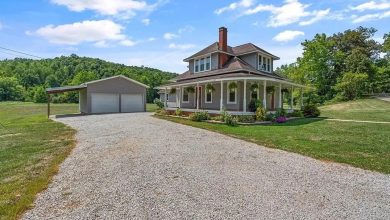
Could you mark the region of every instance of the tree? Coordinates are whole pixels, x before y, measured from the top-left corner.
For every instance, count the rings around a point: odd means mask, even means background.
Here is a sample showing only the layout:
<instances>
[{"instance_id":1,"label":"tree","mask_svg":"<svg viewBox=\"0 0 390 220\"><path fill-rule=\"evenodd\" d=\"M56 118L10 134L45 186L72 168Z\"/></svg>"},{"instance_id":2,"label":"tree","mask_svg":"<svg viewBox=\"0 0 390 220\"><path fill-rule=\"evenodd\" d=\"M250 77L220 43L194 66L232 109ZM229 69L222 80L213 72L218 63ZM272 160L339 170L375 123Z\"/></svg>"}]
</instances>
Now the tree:
<instances>
[{"instance_id":1,"label":"tree","mask_svg":"<svg viewBox=\"0 0 390 220\"><path fill-rule=\"evenodd\" d=\"M337 91L339 91L345 100L353 100L357 98L360 98L364 92L364 91L368 77L368 75L366 74L348 72L343 75L343 76L341 80L337 83L335 87Z\"/></svg>"},{"instance_id":2,"label":"tree","mask_svg":"<svg viewBox=\"0 0 390 220\"><path fill-rule=\"evenodd\" d=\"M38 86L37 87L36 86L34 90L34 94L33 101L36 103L42 103L47 102L47 95L44 87L42 86Z\"/></svg>"},{"instance_id":3,"label":"tree","mask_svg":"<svg viewBox=\"0 0 390 220\"><path fill-rule=\"evenodd\" d=\"M12 100L16 101L20 101L24 100L24 88L20 85L18 83L17 79L13 77L0 77L0 101L8 101Z\"/></svg>"},{"instance_id":4,"label":"tree","mask_svg":"<svg viewBox=\"0 0 390 220\"><path fill-rule=\"evenodd\" d=\"M73 85L79 85L86 82L96 80L98 79L98 77L94 72L88 71L81 71L83 72L78 72L74 77L71 83Z\"/></svg>"}]
</instances>

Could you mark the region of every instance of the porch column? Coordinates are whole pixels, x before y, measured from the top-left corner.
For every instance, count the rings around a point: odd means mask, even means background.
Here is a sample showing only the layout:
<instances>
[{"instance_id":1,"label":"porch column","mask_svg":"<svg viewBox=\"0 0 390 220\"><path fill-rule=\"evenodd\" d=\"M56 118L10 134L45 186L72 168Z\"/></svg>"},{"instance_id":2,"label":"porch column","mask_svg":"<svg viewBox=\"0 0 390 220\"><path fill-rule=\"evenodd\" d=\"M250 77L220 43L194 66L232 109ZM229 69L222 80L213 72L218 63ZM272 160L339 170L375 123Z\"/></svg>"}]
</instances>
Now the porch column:
<instances>
[{"instance_id":1,"label":"porch column","mask_svg":"<svg viewBox=\"0 0 390 220\"><path fill-rule=\"evenodd\" d=\"M291 99L290 102L291 100L290 106L291 104L291 111L293 108L293 102L294 104L293 99L293 85L291 88Z\"/></svg>"},{"instance_id":2,"label":"porch column","mask_svg":"<svg viewBox=\"0 0 390 220\"><path fill-rule=\"evenodd\" d=\"M178 107L178 91L176 87L175 97L176 105L176 107Z\"/></svg>"},{"instance_id":3,"label":"porch column","mask_svg":"<svg viewBox=\"0 0 390 220\"><path fill-rule=\"evenodd\" d=\"M263 84L263 106L265 110L267 108L266 97L267 93L266 95L266 85L267 87L266 82L264 79Z\"/></svg>"},{"instance_id":4,"label":"porch column","mask_svg":"<svg viewBox=\"0 0 390 220\"><path fill-rule=\"evenodd\" d=\"M243 101L243 112L246 112L246 107L247 109L246 104L247 106L246 101L246 97L247 99L246 94L246 89L247 81L248 80L244 79L244 91L243 96L244 94Z\"/></svg>"},{"instance_id":5,"label":"porch column","mask_svg":"<svg viewBox=\"0 0 390 220\"><path fill-rule=\"evenodd\" d=\"M182 87L178 87L180 88L176 91L178 91L179 101L179 106L177 107L181 108L182 93L181 89L182 91Z\"/></svg>"},{"instance_id":6,"label":"porch column","mask_svg":"<svg viewBox=\"0 0 390 220\"><path fill-rule=\"evenodd\" d=\"M220 111L224 110L223 109L223 82L221 79L220 92Z\"/></svg>"},{"instance_id":7,"label":"porch column","mask_svg":"<svg viewBox=\"0 0 390 220\"><path fill-rule=\"evenodd\" d=\"M279 100L278 107L281 108L282 108L282 93L281 89L282 91L282 86L280 82L279 84L279 97L278 95Z\"/></svg>"},{"instance_id":8,"label":"porch column","mask_svg":"<svg viewBox=\"0 0 390 220\"><path fill-rule=\"evenodd\" d=\"M165 107L167 107L167 89L165 86L165 91L164 96L165 94L164 101L165 99L164 105L165 103Z\"/></svg>"},{"instance_id":9,"label":"porch column","mask_svg":"<svg viewBox=\"0 0 390 220\"><path fill-rule=\"evenodd\" d=\"M196 94L197 96L196 109L199 110L199 92L200 94L199 89L199 85L197 82L196 87L196 91L197 93Z\"/></svg>"}]
</instances>

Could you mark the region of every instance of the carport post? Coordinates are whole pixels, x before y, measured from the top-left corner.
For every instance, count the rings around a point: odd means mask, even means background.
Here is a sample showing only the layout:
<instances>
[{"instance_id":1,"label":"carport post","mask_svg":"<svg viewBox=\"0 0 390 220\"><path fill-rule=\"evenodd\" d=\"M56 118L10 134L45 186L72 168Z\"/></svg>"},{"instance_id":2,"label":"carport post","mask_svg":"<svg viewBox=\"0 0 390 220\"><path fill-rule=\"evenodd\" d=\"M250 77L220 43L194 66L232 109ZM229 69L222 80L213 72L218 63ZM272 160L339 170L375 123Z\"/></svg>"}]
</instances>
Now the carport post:
<instances>
[{"instance_id":1,"label":"carport post","mask_svg":"<svg viewBox=\"0 0 390 220\"><path fill-rule=\"evenodd\" d=\"M49 119L50 113L50 106L51 96L49 93L47 96L47 105L48 103L47 108L47 116Z\"/></svg>"}]
</instances>

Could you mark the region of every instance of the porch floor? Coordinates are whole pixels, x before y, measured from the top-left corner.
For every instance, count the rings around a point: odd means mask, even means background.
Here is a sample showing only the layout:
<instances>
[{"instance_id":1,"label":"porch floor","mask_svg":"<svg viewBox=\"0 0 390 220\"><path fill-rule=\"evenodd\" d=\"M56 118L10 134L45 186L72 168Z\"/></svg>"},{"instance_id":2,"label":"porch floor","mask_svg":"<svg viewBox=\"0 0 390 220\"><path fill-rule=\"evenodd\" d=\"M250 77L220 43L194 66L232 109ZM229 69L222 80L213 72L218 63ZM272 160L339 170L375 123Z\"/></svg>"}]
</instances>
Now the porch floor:
<instances>
[{"instance_id":1,"label":"porch floor","mask_svg":"<svg viewBox=\"0 0 390 220\"><path fill-rule=\"evenodd\" d=\"M201 109L194 109L184 108L180 108L183 112L191 112L202 111L206 111L210 114L220 114L221 111L219 110ZM227 110L225 111L232 115L253 115L256 113L252 112L235 111L231 111ZM177 109L179 109L176 107L167 107L164 109L174 111Z\"/></svg>"}]
</instances>

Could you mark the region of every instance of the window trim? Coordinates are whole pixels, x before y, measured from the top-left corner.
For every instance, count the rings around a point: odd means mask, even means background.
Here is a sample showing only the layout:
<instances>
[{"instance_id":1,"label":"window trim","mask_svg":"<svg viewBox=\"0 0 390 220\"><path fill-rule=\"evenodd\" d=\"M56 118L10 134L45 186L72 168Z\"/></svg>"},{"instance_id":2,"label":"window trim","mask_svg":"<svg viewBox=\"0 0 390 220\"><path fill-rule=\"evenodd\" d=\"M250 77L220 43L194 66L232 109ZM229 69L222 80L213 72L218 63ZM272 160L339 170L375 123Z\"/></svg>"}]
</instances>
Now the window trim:
<instances>
[{"instance_id":1,"label":"window trim","mask_svg":"<svg viewBox=\"0 0 390 220\"><path fill-rule=\"evenodd\" d=\"M187 101L184 101L184 92L185 92L187 87L183 87L181 94L181 99L182 103L189 103L189 94L187 91L187 97L188 97Z\"/></svg>"},{"instance_id":2,"label":"window trim","mask_svg":"<svg viewBox=\"0 0 390 220\"><path fill-rule=\"evenodd\" d=\"M272 72L272 67L273 65L272 60L273 62L272 58L261 53L258 53L257 57L258 63L258 70L270 73ZM264 64L264 60L265 58L265 62ZM261 56L261 60L260 58ZM268 63L269 61L269 65Z\"/></svg>"},{"instance_id":3,"label":"window trim","mask_svg":"<svg viewBox=\"0 0 390 220\"><path fill-rule=\"evenodd\" d=\"M227 82L227 88L226 86L227 90L226 88L227 94L227 104L237 104L237 98L238 88L237 88L236 88L234 89L235 93L235 100L236 101L232 102L230 100L229 92L230 94L229 84L233 82L229 82L228 84ZM235 80L235 82L237 85L237 87L238 87L238 84Z\"/></svg>"},{"instance_id":4,"label":"window trim","mask_svg":"<svg viewBox=\"0 0 390 220\"><path fill-rule=\"evenodd\" d=\"M208 104L212 103L213 99L213 91L210 92L211 96L211 101L207 101L207 91L208 93L206 86L205 88L205 103L209 103Z\"/></svg>"},{"instance_id":5,"label":"window trim","mask_svg":"<svg viewBox=\"0 0 390 220\"><path fill-rule=\"evenodd\" d=\"M211 71L212 63L212 57L210 53L209 55L208 55L194 59L194 73L199 73L209 71ZM201 71L200 68L201 64L200 64L202 59L204 59L204 70ZM206 69L207 65L206 66L207 62L207 58L210 58L208 59L210 64L209 66L209 69ZM198 71L196 71L196 62L199 61Z\"/></svg>"}]
</instances>

